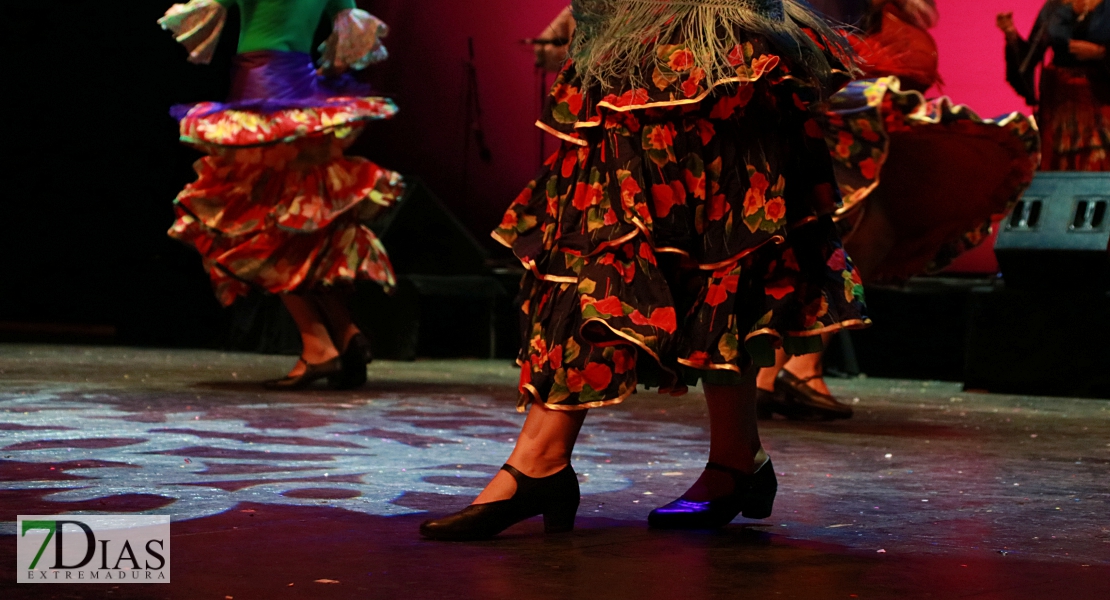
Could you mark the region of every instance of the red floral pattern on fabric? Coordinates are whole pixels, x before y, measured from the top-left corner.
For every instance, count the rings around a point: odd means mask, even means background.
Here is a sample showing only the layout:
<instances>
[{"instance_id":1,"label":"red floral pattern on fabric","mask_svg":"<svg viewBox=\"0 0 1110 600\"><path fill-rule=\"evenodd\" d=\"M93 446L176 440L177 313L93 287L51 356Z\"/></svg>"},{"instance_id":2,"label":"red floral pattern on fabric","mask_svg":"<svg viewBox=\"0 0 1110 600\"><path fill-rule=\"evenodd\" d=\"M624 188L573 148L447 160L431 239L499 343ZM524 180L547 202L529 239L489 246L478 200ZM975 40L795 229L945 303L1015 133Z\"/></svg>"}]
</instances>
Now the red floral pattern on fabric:
<instances>
[{"instance_id":1,"label":"red floral pattern on fabric","mask_svg":"<svg viewBox=\"0 0 1110 600\"><path fill-rule=\"evenodd\" d=\"M330 98L324 106L304 108L293 108L266 114L243 110L224 110L205 115L215 104L206 102L195 105L179 123L181 140L189 144L239 147L289 142L304 137L329 133L341 139L352 135L360 124L369 121L392 118L397 111L396 105L387 98L367 97L363 98Z\"/></svg>"},{"instance_id":2,"label":"red floral pattern on fabric","mask_svg":"<svg viewBox=\"0 0 1110 600\"><path fill-rule=\"evenodd\" d=\"M580 87L572 65L559 76L542 125L566 140L538 176L512 203L493 236L509 247L530 271L522 284L521 325L527 340L520 354L522 405L539 400L556 409L586 408L619 402L632 393L644 372L664 392L684 391L681 367L738 371L771 360L777 343L797 351L822 331L866 325L860 284L846 296L846 281L859 281L843 252L830 213L836 209L832 164L823 140L807 134L808 105L797 96L807 93L787 80L720 85L698 103L619 110L651 98L647 89L621 92L603 100L618 109L603 107L588 117L595 94L586 94L576 112ZM679 74L668 90L691 78L682 48L671 48L664 78ZM779 59L740 49L737 55L759 76L780 67ZM588 121L601 126L579 128L576 136L561 135Z\"/></svg>"},{"instance_id":3,"label":"red floral pattern on fabric","mask_svg":"<svg viewBox=\"0 0 1110 600\"><path fill-rule=\"evenodd\" d=\"M218 148L195 164L198 178L180 193L175 204L177 217L168 234L199 250L220 302L228 305L255 286L274 294L362 279L373 280L388 288L396 284L393 271L383 245L363 223L380 215L398 200L404 189L400 176L362 158L342 156L345 141L329 135L304 138L292 143L248 148Z\"/></svg>"},{"instance_id":4,"label":"red floral pattern on fabric","mask_svg":"<svg viewBox=\"0 0 1110 600\"><path fill-rule=\"evenodd\" d=\"M727 119L750 100L754 88L748 84L735 88L737 83L751 84L765 79L778 84L789 76L790 70L781 57L770 51L770 44L758 37L734 47L729 53L729 61L735 68L735 74L713 85L729 85L733 91L712 97L713 86L707 82L705 70L693 66L693 55L684 43L657 45L655 50L661 60L653 69L648 87L632 87L627 80L610 82L609 89L619 90L602 95L583 90L571 60L557 77L548 98L549 107L541 121L541 126L565 140L584 145L579 130L602 125L609 127L610 111L625 112L651 108L698 105L711 99L717 103L707 116L711 119ZM806 95L810 101L823 95L817 90L801 87L798 92ZM829 54L830 63L839 64L836 58ZM712 130L704 130L703 134L712 135Z\"/></svg>"}]
</instances>

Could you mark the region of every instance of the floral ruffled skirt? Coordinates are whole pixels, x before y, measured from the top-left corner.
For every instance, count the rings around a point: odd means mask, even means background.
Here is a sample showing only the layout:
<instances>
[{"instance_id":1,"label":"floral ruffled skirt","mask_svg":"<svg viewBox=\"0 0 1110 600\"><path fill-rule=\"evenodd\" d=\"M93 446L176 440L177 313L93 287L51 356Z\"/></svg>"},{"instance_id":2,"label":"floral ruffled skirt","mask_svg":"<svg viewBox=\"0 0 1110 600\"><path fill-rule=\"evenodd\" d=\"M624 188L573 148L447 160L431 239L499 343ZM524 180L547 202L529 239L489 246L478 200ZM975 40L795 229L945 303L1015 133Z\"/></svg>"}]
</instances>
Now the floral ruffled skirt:
<instances>
[{"instance_id":1,"label":"floral ruffled skirt","mask_svg":"<svg viewBox=\"0 0 1110 600\"><path fill-rule=\"evenodd\" d=\"M866 324L861 282L839 241L831 216L839 204L828 151L796 84L779 67L779 58L751 45L736 50L743 79L707 89L698 73L680 72L685 61L675 61L677 76L662 81L668 88L635 90L603 98L582 89L572 64L557 79L541 126L565 141L537 176L512 204L493 237L511 248L528 270L522 288L521 409L532 400L563 411L618 403L634 392L638 383L650 383L664 392L681 393L689 380L682 371L739 373L750 366L771 364L777 344L794 353L820 351L820 333Z\"/></svg>"},{"instance_id":2,"label":"floral ruffled skirt","mask_svg":"<svg viewBox=\"0 0 1110 600\"><path fill-rule=\"evenodd\" d=\"M203 103L178 109L182 141L208 153L194 165L199 177L179 194L175 203L176 219L168 234L199 250L220 302L226 305L255 288L274 293L287 293L368 278L390 289L396 281L384 248L365 223L391 207L403 195L402 177L363 158L343 155L367 122L391 117L397 109L389 99L367 96L343 96L318 82L308 55L266 52L240 58L243 86L250 91L257 80L275 89L249 92L230 103ZM281 97L281 92L304 87L291 97Z\"/></svg>"},{"instance_id":3,"label":"floral ruffled skirt","mask_svg":"<svg viewBox=\"0 0 1110 600\"><path fill-rule=\"evenodd\" d=\"M917 91L903 91L897 76L855 81L832 97L824 126L844 204L835 215L846 243L867 282L898 280L943 268L960 254L987 239L992 224L1008 212L1030 183L1039 161L1040 142L1036 125L1031 118L1016 112L996 119L983 119L964 105L954 105L946 98L927 100Z\"/></svg>"}]
</instances>

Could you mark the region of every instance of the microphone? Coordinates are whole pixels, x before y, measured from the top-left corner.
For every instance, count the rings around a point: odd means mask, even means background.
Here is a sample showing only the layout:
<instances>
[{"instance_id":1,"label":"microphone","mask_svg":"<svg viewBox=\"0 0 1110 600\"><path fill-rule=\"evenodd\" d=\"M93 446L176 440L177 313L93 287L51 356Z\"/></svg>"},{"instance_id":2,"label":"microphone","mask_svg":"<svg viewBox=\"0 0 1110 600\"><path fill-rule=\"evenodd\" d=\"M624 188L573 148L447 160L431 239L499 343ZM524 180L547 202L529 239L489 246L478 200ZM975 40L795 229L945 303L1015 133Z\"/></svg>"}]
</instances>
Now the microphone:
<instances>
[{"instance_id":1,"label":"microphone","mask_svg":"<svg viewBox=\"0 0 1110 600\"><path fill-rule=\"evenodd\" d=\"M549 44L557 46L562 46L570 44L570 40L566 38L525 38L518 41L522 44L541 45L545 45Z\"/></svg>"}]
</instances>

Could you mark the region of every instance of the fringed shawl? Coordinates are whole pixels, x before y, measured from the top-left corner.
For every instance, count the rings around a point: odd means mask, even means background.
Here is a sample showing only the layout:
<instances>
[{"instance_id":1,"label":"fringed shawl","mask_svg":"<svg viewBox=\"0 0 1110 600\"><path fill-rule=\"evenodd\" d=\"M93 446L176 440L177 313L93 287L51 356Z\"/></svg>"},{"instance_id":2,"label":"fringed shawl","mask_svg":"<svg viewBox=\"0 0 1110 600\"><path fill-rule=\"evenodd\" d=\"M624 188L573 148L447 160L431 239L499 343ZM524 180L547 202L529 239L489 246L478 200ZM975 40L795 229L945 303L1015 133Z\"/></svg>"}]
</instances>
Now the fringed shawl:
<instances>
[{"instance_id":1,"label":"fringed shawl","mask_svg":"<svg viewBox=\"0 0 1110 600\"><path fill-rule=\"evenodd\" d=\"M663 59L656 45L683 43L693 56L693 67L704 71L706 82L711 88L716 82L736 77L736 67L729 54L753 36L762 38L789 63L792 74L823 89L835 68L853 69L853 54L846 40L802 2L797 0L573 0L573 7L577 28L571 55L586 87L596 84L608 89L614 81L631 82L635 85L646 85ZM844 65L830 65L829 53L838 58Z\"/></svg>"}]
</instances>

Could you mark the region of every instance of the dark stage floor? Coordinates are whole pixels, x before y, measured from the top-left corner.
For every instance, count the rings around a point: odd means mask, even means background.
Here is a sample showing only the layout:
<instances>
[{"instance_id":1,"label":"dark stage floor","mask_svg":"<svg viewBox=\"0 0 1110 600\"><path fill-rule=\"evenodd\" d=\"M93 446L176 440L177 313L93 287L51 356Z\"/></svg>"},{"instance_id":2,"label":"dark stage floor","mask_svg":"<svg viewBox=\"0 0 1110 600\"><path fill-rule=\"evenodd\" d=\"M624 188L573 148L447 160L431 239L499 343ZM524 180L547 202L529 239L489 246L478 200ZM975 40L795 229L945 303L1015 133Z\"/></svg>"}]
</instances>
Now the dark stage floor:
<instances>
[{"instance_id":1,"label":"dark stage floor","mask_svg":"<svg viewBox=\"0 0 1110 600\"><path fill-rule=\"evenodd\" d=\"M736 523L717 533L654 532L645 527L646 512L684 491L705 461L705 413L699 392L677 399L646 393L590 416L575 459L584 495L576 532L544 538L539 521L518 525L497 541L461 544L426 543L415 532L423 518L462 507L506 457L523 417L514 412L516 371L503 361L441 361L372 364L370 385L356 392L269 393L252 382L279 375L292 359L216 352L0 345L0 597L244 599L321 598L641 598L646 599L713 598L1110 598L1110 401L965 394L956 384L866 379L833 382L835 391L856 405L854 420L828 424L767 423L763 437L779 471L780 495L771 520ZM169 585L14 585L15 515L71 511L170 513L174 517L172 581Z\"/></svg>"}]
</instances>

